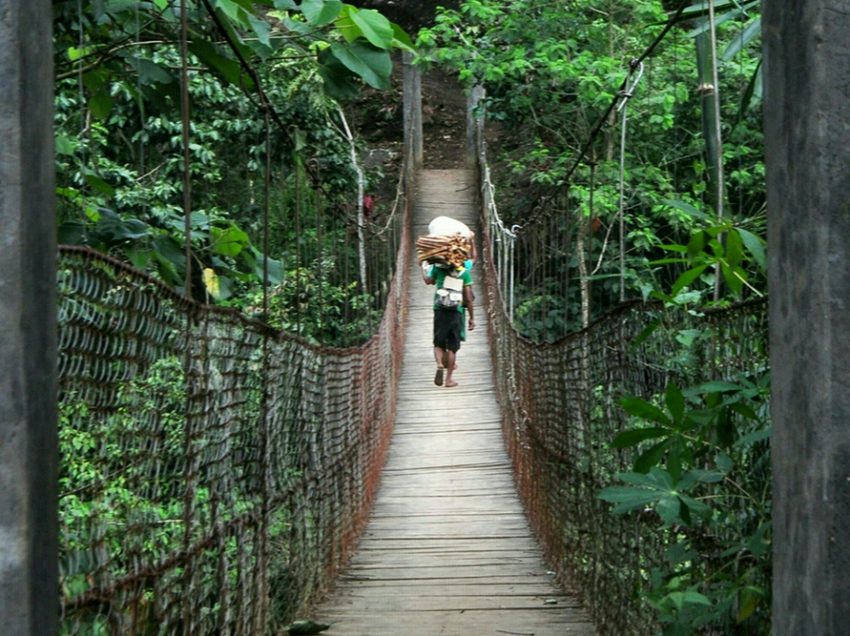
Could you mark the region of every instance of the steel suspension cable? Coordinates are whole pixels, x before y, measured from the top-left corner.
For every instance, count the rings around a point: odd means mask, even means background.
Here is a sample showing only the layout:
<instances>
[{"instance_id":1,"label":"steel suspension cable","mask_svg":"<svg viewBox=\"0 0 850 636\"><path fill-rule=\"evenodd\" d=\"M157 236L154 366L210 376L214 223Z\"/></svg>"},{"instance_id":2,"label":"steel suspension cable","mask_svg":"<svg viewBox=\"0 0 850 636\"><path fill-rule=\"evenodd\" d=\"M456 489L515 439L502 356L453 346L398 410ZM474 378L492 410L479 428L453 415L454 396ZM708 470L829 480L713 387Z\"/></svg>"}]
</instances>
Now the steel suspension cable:
<instances>
[{"instance_id":1,"label":"steel suspension cable","mask_svg":"<svg viewBox=\"0 0 850 636\"><path fill-rule=\"evenodd\" d=\"M183 549L188 554L192 542L195 492L192 486L194 482L193 458L190 452L192 445L192 429L191 425L192 407L191 393L189 389L192 370L192 298L191 207L190 125L188 54L188 0L180 0L180 27L181 125L183 168L183 196L185 267L184 288L184 297L189 301L186 306L185 340L183 358L184 404L183 439L184 463L183 474L187 485L183 499ZM185 593L183 600L183 622L187 629L191 631L192 617L191 594ZM186 564L183 574L184 591L190 590L193 574L191 559Z\"/></svg>"},{"instance_id":2,"label":"steel suspension cable","mask_svg":"<svg viewBox=\"0 0 850 636\"><path fill-rule=\"evenodd\" d=\"M627 112L628 102L632 96L635 88L641 79L643 72L643 64L640 62L638 75L634 82L627 86L623 95L623 99L617 109L622 111L619 166L619 188L618 211L620 251L619 255L620 271L620 302L625 301L625 225L624 214L625 200L624 196L625 186L625 158L627 123ZM626 79L630 79L631 72Z\"/></svg>"},{"instance_id":3,"label":"steel suspension cable","mask_svg":"<svg viewBox=\"0 0 850 636\"><path fill-rule=\"evenodd\" d=\"M714 87L712 98L716 115L714 119L714 131L717 148L715 155L716 193L716 212L718 220L722 221L724 214L724 198L725 194L723 164L723 152L720 116L719 77L718 72L715 11L714 0L708 0L709 24L709 37L711 54L712 80ZM715 267L714 299L719 301L721 285L721 269L719 262Z\"/></svg>"},{"instance_id":4,"label":"steel suspension cable","mask_svg":"<svg viewBox=\"0 0 850 636\"><path fill-rule=\"evenodd\" d=\"M619 105L627 89L631 74L647 59L651 56L681 16L684 11L690 4L692 0L682 0L674 13L669 17L664 27L645 50L636 58L629 63L629 72L620 85L602 116L598 118L585 143L563 178L564 184L568 183L601 132L615 108ZM546 213L543 207L536 213L531 215L525 222L526 226L535 222Z\"/></svg>"}]
</instances>

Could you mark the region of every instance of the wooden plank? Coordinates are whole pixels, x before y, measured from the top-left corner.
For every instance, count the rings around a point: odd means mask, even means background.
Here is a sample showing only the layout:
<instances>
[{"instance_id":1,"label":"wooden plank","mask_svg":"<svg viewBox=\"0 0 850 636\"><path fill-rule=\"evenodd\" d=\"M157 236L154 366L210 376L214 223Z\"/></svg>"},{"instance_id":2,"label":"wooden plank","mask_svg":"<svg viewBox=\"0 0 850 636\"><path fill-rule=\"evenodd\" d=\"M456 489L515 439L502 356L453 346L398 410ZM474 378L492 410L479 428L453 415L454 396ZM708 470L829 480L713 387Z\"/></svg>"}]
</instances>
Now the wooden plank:
<instances>
[{"instance_id":1,"label":"wooden plank","mask_svg":"<svg viewBox=\"0 0 850 636\"><path fill-rule=\"evenodd\" d=\"M488 347L488 327L483 309L476 311L476 327L458 353L457 387L450 389L433 385L435 364L431 339L433 289L422 284L415 258L410 263L409 319L393 440L370 521L347 570L339 578L331 595L312 612L315 619L333 624L329 636L379 636L402 633L408 636L503 634L524 636L589 635L597 632L574 593L559 589L544 563L516 493L511 463L503 446L500 411L494 387ZM474 188L471 174L463 170L429 171L421 172L413 226L415 236L425 233L429 219L445 213L474 226ZM474 288L479 299L482 293L476 281Z\"/></svg>"}]
</instances>

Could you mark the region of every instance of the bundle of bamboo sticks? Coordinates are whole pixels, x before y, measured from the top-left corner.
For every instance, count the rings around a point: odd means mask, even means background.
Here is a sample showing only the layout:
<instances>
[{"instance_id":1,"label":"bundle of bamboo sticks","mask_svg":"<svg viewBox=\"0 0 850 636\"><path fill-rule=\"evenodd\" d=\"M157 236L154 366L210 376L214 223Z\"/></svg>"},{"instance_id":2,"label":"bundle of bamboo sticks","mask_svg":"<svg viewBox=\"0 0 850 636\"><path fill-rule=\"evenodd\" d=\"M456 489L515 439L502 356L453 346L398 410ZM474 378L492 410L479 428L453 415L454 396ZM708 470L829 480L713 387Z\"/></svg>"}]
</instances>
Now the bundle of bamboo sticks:
<instances>
[{"instance_id":1,"label":"bundle of bamboo sticks","mask_svg":"<svg viewBox=\"0 0 850 636\"><path fill-rule=\"evenodd\" d=\"M418 262L426 261L436 264L448 264L460 267L469 258L472 251L471 239L460 234L452 235L424 235L417 238L416 242Z\"/></svg>"}]
</instances>

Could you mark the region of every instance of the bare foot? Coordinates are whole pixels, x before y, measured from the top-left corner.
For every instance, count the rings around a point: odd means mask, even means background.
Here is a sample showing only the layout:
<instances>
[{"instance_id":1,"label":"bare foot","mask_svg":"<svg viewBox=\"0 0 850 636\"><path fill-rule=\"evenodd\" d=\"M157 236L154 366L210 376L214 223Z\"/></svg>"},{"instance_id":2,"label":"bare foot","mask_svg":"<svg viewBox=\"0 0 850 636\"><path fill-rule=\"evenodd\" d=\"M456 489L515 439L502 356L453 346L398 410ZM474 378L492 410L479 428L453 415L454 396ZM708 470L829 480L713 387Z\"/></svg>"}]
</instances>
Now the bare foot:
<instances>
[{"instance_id":1,"label":"bare foot","mask_svg":"<svg viewBox=\"0 0 850 636\"><path fill-rule=\"evenodd\" d=\"M450 388L458 386L458 384L457 382L453 380L450 380L446 382L445 385L446 388Z\"/></svg>"}]
</instances>

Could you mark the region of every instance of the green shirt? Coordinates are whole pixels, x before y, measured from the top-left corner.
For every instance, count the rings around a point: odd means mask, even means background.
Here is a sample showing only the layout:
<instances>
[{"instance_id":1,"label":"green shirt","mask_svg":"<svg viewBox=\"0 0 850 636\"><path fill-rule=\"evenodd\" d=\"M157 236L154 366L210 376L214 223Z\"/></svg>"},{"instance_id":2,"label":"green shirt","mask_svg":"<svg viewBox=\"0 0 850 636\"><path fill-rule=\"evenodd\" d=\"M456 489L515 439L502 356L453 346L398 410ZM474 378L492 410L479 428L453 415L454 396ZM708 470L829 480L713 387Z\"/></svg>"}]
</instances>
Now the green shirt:
<instances>
[{"instance_id":1,"label":"green shirt","mask_svg":"<svg viewBox=\"0 0 850 636\"><path fill-rule=\"evenodd\" d=\"M447 275L449 275L449 270L445 268L434 266L432 266L428 273L428 277L434 279L436 289L439 289L443 287L443 283ZM465 267L457 277L463 282L463 287L471 286L473 283L470 271ZM434 302L434 309L438 309L440 308L437 302L436 292L435 291ZM464 312L463 304L457 306L459 312Z\"/></svg>"}]
</instances>

